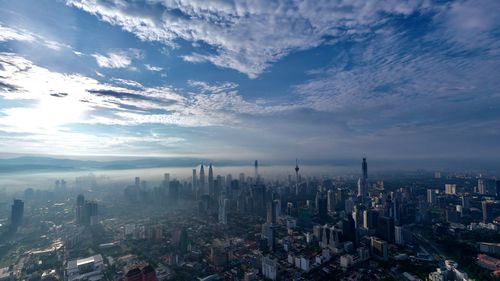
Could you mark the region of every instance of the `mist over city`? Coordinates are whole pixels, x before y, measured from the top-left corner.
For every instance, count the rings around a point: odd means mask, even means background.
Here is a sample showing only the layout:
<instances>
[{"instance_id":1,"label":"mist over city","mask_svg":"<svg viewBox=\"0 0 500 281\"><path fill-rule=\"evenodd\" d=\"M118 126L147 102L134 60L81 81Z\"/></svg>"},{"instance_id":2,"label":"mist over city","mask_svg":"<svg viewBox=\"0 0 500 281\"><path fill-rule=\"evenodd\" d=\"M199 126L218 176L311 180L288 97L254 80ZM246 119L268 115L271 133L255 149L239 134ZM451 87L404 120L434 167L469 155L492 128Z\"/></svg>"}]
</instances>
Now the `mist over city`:
<instances>
[{"instance_id":1,"label":"mist over city","mask_svg":"<svg viewBox=\"0 0 500 281\"><path fill-rule=\"evenodd\" d=\"M290 281L340 280L359 281L469 281L500 280L500 2L495 0L341 0L337 1L261 0L1 0L0 5L0 281Z\"/></svg>"}]
</instances>

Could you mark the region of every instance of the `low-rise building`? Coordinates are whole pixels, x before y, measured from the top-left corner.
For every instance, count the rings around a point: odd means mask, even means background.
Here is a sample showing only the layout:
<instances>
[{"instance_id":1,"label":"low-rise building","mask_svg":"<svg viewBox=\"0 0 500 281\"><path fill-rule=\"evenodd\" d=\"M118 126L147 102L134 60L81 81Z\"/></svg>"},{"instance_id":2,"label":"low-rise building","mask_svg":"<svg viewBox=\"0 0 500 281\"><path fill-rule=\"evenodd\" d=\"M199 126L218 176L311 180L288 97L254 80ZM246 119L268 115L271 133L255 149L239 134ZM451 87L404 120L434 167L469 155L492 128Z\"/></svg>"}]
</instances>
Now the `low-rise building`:
<instances>
[{"instance_id":1,"label":"low-rise building","mask_svg":"<svg viewBox=\"0 0 500 281\"><path fill-rule=\"evenodd\" d=\"M71 260L67 262L65 273L65 281L84 280L90 280L95 281L102 280L103 278L104 264L102 256L100 254L89 257L80 259Z\"/></svg>"}]
</instances>

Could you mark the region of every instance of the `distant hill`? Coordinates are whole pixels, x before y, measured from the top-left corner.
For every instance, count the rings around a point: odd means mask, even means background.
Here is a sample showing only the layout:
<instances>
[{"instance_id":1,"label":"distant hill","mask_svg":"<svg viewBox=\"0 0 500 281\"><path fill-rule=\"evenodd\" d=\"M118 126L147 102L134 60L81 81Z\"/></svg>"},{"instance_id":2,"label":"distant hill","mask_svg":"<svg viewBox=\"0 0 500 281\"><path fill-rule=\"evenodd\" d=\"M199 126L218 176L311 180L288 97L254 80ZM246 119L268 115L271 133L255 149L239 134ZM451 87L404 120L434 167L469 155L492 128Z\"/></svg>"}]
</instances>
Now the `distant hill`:
<instances>
[{"instance_id":1,"label":"distant hill","mask_svg":"<svg viewBox=\"0 0 500 281\"><path fill-rule=\"evenodd\" d=\"M5 159L0 159L0 173L23 171L29 171L74 170L86 170L101 169L105 170L116 169L134 169L145 168L168 167L189 167L197 165L203 160L191 158L151 158L128 160L99 161L91 160L59 159L60 158L42 157L35 157L27 156L25 157L21 157ZM231 161L217 161L218 165L235 165L242 164L241 162ZM205 159L204 163L208 163Z\"/></svg>"}]
</instances>

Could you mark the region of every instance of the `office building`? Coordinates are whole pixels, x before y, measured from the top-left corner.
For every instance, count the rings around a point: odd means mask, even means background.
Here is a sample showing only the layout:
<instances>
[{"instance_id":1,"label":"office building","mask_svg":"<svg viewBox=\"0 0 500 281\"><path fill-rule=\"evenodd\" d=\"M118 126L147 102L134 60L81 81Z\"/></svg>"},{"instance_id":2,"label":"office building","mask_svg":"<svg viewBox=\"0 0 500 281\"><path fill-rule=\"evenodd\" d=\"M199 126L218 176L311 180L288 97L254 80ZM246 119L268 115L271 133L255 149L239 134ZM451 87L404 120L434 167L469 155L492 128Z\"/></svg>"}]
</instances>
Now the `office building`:
<instances>
[{"instance_id":1,"label":"office building","mask_svg":"<svg viewBox=\"0 0 500 281\"><path fill-rule=\"evenodd\" d=\"M456 184L445 184L445 194L450 195L456 195L457 191L457 187Z\"/></svg>"},{"instance_id":2,"label":"office building","mask_svg":"<svg viewBox=\"0 0 500 281\"><path fill-rule=\"evenodd\" d=\"M200 169L200 177L199 182L200 194L205 195L203 194L208 194L208 191L206 190L205 183L205 176L203 163L202 162Z\"/></svg>"},{"instance_id":3,"label":"office building","mask_svg":"<svg viewBox=\"0 0 500 281\"><path fill-rule=\"evenodd\" d=\"M437 198L436 191L433 189L427 189L427 202L429 205L433 205L436 204L437 201L436 196Z\"/></svg>"},{"instance_id":4,"label":"office building","mask_svg":"<svg viewBox=\"0 0 500 281\"><path fill-rule=\"evenodd\" d=\"M11 218L10 220L11 228L15 230L22 224L24 213L24 203L22 200L18 199L14 199L13 204L11 207Z\"/></svg>"},{"instance_id":5,"label":"office building","mask_svg":"<svg viewBox=\"0 0 500 281\"><path fill-rule=\"evenodd\" d=\"M271 257L264 256L262 259L262 274L268 279L273 280L277 280L278 264L277 260L273 259L269 258Z\"/></svg>"},{"instance_id":6,"label":"office building","mask_svg":"<svg viewBox=\"0 0 500 281\"><path fill-rule=\"evenodd\" d=\"M218 223L222 224L226 225L227 224L227 220L229 205L229 200L225 198L221 198L219 201Z\"/></svg>"},{"instance_id":7,"label":"office building","mask_svg":"<svg viewBox=\"0 0 500 281\"><path fill-rule=\"evenodd\" d=\"M387 260L388 258L388 243L385 241L376 237L372 236L370 242L371 240L371 254L375 257L383 260Z\"/></svg>"},{"instance_id":8,"label":"office building","mask_svg":"<svg viewBox=\"0 0 500 281\"><path fill-rule=\"evenodd\" d=\"M489 223L493 222L494 217L493 206L493 202L489 201L483 201L481 202L482 206L482 209L483 223Z\"/></svg>"}]
</instances>

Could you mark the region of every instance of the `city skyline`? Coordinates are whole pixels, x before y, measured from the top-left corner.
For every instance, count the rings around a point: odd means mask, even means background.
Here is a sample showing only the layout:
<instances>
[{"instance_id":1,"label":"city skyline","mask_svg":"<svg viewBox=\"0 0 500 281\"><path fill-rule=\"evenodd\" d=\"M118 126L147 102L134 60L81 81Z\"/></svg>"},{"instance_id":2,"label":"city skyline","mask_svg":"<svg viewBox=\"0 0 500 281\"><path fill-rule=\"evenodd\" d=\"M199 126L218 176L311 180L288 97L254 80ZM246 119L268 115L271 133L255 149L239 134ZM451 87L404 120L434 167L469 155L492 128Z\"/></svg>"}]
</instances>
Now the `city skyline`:
<instances>
[{"instance_id":1,"label":"city skyline","mask_svg":"<svg viewBox=\"0 0 500 281\"><path fill-rule=\"evenodd\" d=\"M500 121L497 70L500 66L499 5L496 1L408 1L299 2L295 1L228 2L210 1L26 1L2 1L0 12L0 154L5 155L49 155L78 157L187 157L199 159L251 160L300 159L319 162L331 159L359 159L359 155L367 155L369 159L416 159L462 161L466 159L479 159L493 164L500 152L498 142Z\"/></svg>"},{"instance_id":2,"label":"city skyline","mask_svg":"<svg viewBox=\"0 0 500 281\"><path fill-rule=\"evenodd\" d=\"M500 281L500 0L41 0L0 0L0 281L308 281L331 280L370 281Z\"/></svg>"}]
</instances>

